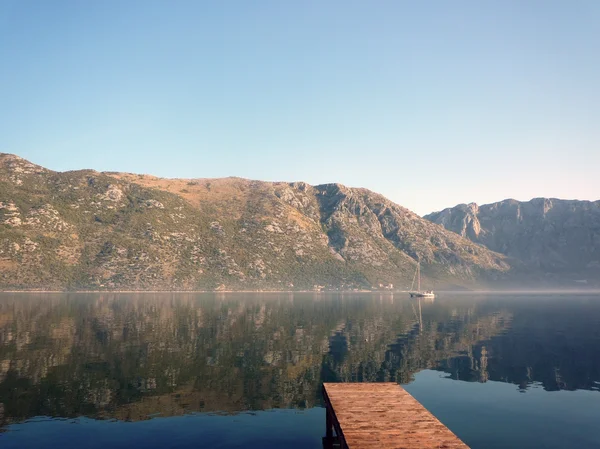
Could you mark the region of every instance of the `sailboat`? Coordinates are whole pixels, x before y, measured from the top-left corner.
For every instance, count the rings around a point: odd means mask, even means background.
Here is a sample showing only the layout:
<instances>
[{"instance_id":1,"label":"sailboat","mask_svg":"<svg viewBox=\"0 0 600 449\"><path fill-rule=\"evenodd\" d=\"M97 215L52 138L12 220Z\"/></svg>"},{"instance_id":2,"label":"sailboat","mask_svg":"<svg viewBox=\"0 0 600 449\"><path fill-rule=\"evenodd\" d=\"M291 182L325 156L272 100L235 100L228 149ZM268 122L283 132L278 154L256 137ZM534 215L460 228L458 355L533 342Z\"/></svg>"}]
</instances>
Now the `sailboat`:
<instances>
[{"instance_id":1,"label":"sailboat","mask_svg":"<svg viewBox=\"0 0 600 449\"><path fill-rule=\"evenodd\" d=\"M432 290L423 291L421 290L420 273L420 261L418 261L415 276L412 284L410 293L410 297L429 298L434 298L435 296ZM417 290L414 289L415 278L417 281Z\"/></svg>"}]
</instances>

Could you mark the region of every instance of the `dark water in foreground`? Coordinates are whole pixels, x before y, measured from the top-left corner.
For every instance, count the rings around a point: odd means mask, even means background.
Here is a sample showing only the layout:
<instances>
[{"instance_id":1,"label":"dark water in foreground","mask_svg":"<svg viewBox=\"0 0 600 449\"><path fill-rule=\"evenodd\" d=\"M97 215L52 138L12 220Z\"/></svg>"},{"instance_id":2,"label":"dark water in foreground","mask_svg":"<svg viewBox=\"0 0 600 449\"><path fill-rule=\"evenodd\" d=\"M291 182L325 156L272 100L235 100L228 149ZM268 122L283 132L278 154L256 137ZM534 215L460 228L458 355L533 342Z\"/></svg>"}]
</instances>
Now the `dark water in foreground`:
<instances>
[{"instance_id":1,"label":"dark water in foreground","mask_svg":"<svg viewBox=\"0 0 600 449\"><path fill-rule=\"evenodd\" d=\"M0 294L0 447L5 448L248 448L320 448L325 421L319 392L322 381L398 381L472 448L538 447L543 448L600 448L600 296L572 295L440 295L435 301L418 303L400 294L315 295L311 294L47 294Z\"/></svg>"}]
</instances>

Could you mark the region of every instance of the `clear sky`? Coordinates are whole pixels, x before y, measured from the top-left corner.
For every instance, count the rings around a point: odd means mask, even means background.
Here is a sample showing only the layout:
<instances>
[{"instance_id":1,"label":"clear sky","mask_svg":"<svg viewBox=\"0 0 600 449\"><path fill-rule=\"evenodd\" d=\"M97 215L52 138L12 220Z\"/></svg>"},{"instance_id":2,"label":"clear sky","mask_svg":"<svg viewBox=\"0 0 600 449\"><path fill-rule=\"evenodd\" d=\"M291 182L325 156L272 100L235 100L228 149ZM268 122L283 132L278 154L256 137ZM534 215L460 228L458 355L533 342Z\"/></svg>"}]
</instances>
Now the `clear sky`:
<instances>
[{"instance_id":1,"label":"clear sky","mask_svg":"<svg viewBox=\"0 0 600 449\"><path fill-rule=\"evenodd\" d=\"M87 168L152 174L167 177L210 177L237 176L265 180L335 182L372 189L421 214L466 202L488 203L510 197L523 200L539 196L586 199L600 199L600 0L351 1L323 0L191 0L104 0L86 1L0 0L0 152L13 153L55 170Z\"/></svg>"}]
</instances>

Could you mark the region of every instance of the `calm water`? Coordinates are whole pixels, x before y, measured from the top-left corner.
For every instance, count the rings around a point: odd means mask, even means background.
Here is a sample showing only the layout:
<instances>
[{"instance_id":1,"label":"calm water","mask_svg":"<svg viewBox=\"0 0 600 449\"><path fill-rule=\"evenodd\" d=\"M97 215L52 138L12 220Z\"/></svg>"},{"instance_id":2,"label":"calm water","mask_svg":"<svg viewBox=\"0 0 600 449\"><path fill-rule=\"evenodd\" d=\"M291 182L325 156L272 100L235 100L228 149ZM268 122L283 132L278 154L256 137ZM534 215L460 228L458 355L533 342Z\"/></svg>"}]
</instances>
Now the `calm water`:
<instances>
[{"instance_id":1,"label":"calm water","mask_svg":"<svg viewBox=\"0 0 600 449\"><path fill-rule=\"evenodd\" d=\"M327 294L1 294L0 299L0 448L231 448L320 448L325 422L319 389L322 381L397 381L473 448L539 447L543 448L600 447L600 296L572 295L486 296L449 294L421 304L398 294L331 295Z\"/></svg>"}]
</instances>

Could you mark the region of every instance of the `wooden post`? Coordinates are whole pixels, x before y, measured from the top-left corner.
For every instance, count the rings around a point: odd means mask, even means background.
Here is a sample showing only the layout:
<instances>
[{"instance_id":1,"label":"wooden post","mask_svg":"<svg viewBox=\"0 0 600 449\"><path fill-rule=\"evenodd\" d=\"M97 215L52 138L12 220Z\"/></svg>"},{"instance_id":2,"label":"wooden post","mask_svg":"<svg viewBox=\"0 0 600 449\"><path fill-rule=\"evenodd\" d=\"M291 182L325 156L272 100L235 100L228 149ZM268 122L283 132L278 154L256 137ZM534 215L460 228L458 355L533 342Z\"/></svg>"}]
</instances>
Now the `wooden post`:
<instances>
[{"instance_id":1,"label":"wooden post","mask_svg":"<svg viewBox=\"0 0 600 449\"><path fill-rule=\"evenodd\" d=\"M323 449L341 448L339 441L339 434L335 426L335 419L333 410L332 406L327 397L324 386L323 388L323 396L325 400L326 424L326 435L322 439ZM335 429L336 436L333 435Z\"/></svg>"}]
</instances>

